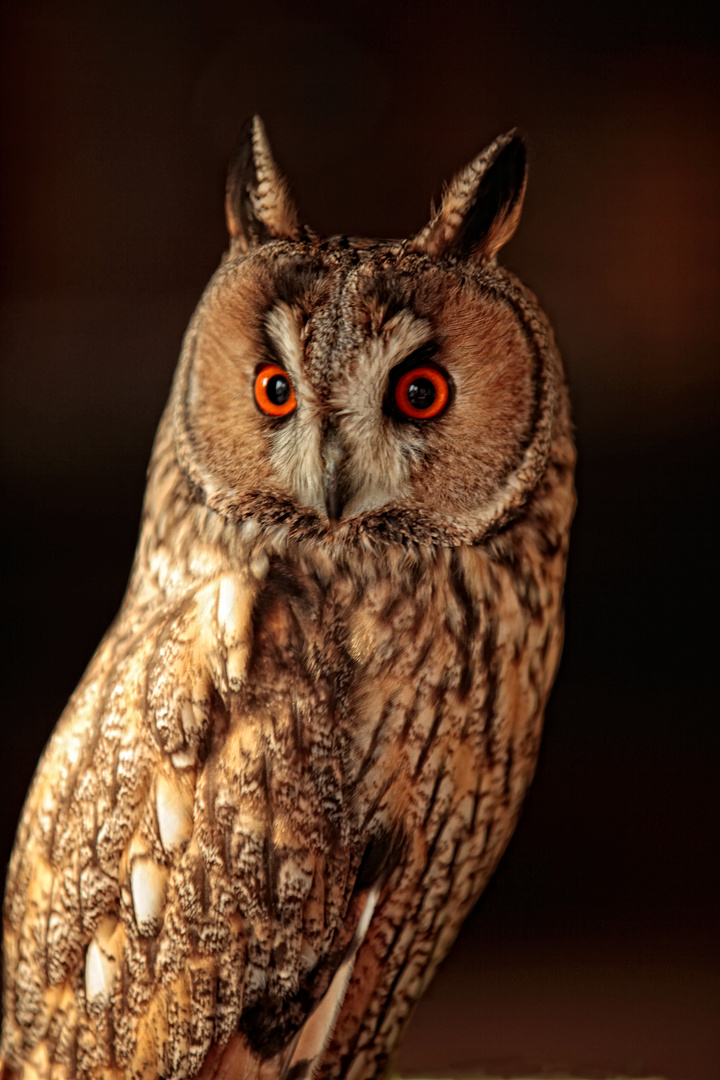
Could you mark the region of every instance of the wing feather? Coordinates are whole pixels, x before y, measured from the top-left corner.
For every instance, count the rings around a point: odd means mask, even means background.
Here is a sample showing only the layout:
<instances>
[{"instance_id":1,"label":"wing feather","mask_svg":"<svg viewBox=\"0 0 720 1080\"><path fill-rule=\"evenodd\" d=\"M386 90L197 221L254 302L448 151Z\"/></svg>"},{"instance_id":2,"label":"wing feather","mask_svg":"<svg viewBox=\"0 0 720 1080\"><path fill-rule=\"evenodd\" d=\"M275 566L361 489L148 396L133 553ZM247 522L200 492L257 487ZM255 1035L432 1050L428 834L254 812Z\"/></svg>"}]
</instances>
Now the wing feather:
<instances>
[{"instance_id":1,"label":"wing feather","mask_svg":"<svg viewBox=\"0 0 720 1080\"><path fill-rule=\"evenodd\" d=\"M6 1019L3 1048L8 1072L45 1053L54 1076L151 1078L225 1075L231 1061L243 1061L242 1075L277 1075L299 1028L298 1052L316 1062L329 1039L376 896L370 893L358 918L360 896L351 895L357 861L348 848L349 813L337 760L331 693L304 662L301 629L286 600L276 597L265 610L260 633L252 623L258 585L241 572L219 576L173 605L120 617L62 717L40 765L23 814L8 881L6 904Z\"/></svg>"},{"instance_id":2,"label":"wing feather","mask_svg":"<svg viewBox=\"0 0 720 1080\"><path fill-rule=\"evenodd\" d=\"M313 1077L321 1064L323 1055L331 1039L355 965L357 954L366 934L380 893L376 886L368 893L350 945L327 990L314 1011L309 1017L294 1040L287 1064L281 1074L281 1080L302 1080Z\"/></svg>"}]
</instances>

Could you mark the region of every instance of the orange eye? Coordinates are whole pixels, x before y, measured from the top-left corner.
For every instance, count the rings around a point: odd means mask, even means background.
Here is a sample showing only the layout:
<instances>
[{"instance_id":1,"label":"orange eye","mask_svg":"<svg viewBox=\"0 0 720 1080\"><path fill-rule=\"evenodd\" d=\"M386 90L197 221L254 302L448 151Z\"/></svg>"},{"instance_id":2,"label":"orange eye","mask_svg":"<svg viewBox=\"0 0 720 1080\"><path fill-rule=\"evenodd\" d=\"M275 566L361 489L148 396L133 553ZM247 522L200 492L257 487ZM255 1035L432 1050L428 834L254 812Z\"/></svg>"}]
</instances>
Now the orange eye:
<instances>
[{"instance_id":1,"label":"orange eye","mask_svg":"<svg viewBox=\"0 0 720 1080\"><path fill-rule=\"evenodd\" d=\"M255 399L260 409L268 415L276 417L286 416L295 410L297 403L295 393L291 383L285 371L276 364L267 364L261 368L256 377L254 387Z\"/></svg>"},{"instance_id":2,"label":"orange eye","mask_svg":"<svg viewBox=\"0 0 720 1080\"><path fill-rule=\"evenodd\" d=\"M394 394L396 406L404 415L416 419L430 419L439 415L447 405L450 394L450 388L446 376L436 368L428 366L419 366L404 373L397 382Z\"/></svg>"}]
</instances>

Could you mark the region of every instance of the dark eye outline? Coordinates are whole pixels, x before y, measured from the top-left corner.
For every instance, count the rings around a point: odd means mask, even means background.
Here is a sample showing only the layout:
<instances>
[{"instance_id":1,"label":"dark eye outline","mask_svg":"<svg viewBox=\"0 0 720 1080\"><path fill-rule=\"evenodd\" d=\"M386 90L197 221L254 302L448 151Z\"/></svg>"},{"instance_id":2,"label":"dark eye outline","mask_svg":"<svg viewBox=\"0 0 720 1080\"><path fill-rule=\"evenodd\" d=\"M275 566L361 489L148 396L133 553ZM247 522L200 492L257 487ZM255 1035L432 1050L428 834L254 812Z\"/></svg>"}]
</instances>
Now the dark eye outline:
<instances>
[{"instance_id":1,"label":"dark eye outline","mask_svg":"<svg viewBox=\"0 0 720 1080\"><path fill-rule=\"evenodd\" d=\"M430 358L437 350L435 345L422 346L391 371L383 410L395 419L404 422L421 422L438 419L446 413L454 397L454 384L448 372ZM436 397L429 408L425 410L418 410L403 396L415 378L424 378L432 382L436 389Z\"/></svg>"},{"instance_id":2,"label":"dark eye outline","mask_svg":"<svg viewBox=\"0 0 720 1080\"><path fill-rule=\"evenodd\" d=\"M271 363L264 363L257 370L254 382L254 396L256 404L262 413L273 418L283 418L294 412L297 407L297 400L292 382L285 370L277 364ZM290 389L290 396L281 406L271 401L267 392L267 385L270 379L279 376L286 380Z\"/></svg>"}]
</instances>

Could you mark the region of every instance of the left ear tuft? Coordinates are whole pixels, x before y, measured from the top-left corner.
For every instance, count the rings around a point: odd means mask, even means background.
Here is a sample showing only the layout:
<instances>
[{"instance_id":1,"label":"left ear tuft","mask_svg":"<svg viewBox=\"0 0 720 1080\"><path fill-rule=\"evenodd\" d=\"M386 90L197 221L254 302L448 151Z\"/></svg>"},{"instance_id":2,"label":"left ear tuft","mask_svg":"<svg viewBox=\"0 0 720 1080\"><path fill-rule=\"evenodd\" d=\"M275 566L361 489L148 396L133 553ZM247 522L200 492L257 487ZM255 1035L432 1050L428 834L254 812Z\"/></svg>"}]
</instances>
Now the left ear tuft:
<instances>
[{"instance_id":1,"label":"left ear tuft","mask_svg":"<svg viewBox=\"0 0 720 1080\"><path fill-rule=\"evenodd\" d=\"M297 239L299 232L298 213L284 177L275 163L261 118L256 115L246 125L239 139L228 173L225 204L227 226L231 239L231 249L246 252L259 245L274 239Z\"/></svg>"},{"instance_id":2,"label":"left ear tuft","mask_svg":"<svg viewBox=\"0 0 720 1080\"><path fill-rule=\"evenodd\" d=\"M510 240L519 222L525 190L527 173L526 148L522 137L513 130L497 139L455 176L444 195L440 208L428 224L410 243L409 250L424 253L434 259L453 256L488 261Z\"/></svg>"}]
</instances>

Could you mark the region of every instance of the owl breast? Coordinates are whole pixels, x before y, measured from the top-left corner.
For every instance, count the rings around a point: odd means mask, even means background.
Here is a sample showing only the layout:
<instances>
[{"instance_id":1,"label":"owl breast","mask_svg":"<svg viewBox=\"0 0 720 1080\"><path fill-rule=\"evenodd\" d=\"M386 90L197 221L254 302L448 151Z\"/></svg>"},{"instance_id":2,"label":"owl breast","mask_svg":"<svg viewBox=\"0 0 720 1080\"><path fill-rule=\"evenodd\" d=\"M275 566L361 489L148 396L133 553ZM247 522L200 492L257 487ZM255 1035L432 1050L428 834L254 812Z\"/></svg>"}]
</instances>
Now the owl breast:
<instances>
[{"instance_id":1,"label":"owl breast","mask_svg":"<svg viewBox=\"0 0 720 1080\"><path fill-rule=\"evenodd\" d=\"M309 850L322 851L326 896L332 895L330 868L337 865L342 899L326 923L344 911L353 894L380 880L385 889L361 952L335 1039L338 1066L356 1059L363 1044L374 1068L393 1045L412 1005L446 951L506 845L535 766L543 710L562 640L559 603L564 557L561 543L549 562L530 542L510 560L467 549L362 560L324 582L322 570L306 559L271 567L258 603L263 616L251 659L252 682L265 688L266 700L247 704L265 715L269 798L298 837L310 838ZM311 792L298 812L298 776Z\"/></svg>"}]
</instances>

